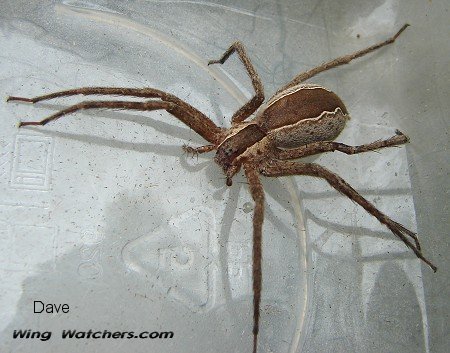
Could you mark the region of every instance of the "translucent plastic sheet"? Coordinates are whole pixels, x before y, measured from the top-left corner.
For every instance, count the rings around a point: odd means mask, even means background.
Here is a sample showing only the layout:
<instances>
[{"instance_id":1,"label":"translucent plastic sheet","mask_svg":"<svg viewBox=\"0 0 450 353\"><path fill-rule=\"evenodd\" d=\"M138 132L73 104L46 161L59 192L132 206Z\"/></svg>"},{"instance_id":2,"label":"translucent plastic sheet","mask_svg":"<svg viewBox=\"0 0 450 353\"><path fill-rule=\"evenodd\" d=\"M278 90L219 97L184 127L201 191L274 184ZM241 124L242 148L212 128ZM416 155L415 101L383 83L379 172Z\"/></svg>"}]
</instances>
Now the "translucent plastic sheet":
<instances>
[{"instance_id":1,"label":"translucent plastic sheet","mask_svg":"<svg viewBox=\"0 0 450 353\"><path fill-rule=\"evenodd\" d=\"M155 87L175 94L211 117L218 125L227 126L232 113L252 95L250 82L236 57L222 67L206 67L207 60L218 58L234 39L243 41L264 83L267 98L297 73L390 36L407 21L413 24L394 45L345 67L321 75L312 80L339 93L353 117L338 140L354 145L392 136L396 128L409 134L413 144L357 156L329 154L314 160L338 173L375 205L408 228L419 231L425 252L442 269L434 276L394 236L358 206L332 190L325 182L308 178L264 179L267 203L264 230L264 281L259 352L438 352L444 348L442 325L445 285L445 240L447 199L439 190L446 190L448 122L445 112L449 73L436 73L448 64L448 45L432 23L444 23L438 4L425 1L404 2L391 0L360 2L307 1L227 2L181 1L2 1L1 8L0 95L32 96L72 87L93 86ZM19 119L36 120L86 97L76 97L35 105L1 103L0 169L1 305L1 351L24 352L136 351L142 352L250 352L252 343L251 228L252 203L243 176L236 176L232 189L227 187L222 173L209 154L192 159L182 153L181 145L199 146L205 141L168 114L100 110L74 114L42 128L16 129ZM61 339L61 330L71 330L175 332L172 339ZM70 305L70 313L33 314L33 301ZM50 340L13 339L13 330L52 331Z\"/></svg>"}]
</instances>

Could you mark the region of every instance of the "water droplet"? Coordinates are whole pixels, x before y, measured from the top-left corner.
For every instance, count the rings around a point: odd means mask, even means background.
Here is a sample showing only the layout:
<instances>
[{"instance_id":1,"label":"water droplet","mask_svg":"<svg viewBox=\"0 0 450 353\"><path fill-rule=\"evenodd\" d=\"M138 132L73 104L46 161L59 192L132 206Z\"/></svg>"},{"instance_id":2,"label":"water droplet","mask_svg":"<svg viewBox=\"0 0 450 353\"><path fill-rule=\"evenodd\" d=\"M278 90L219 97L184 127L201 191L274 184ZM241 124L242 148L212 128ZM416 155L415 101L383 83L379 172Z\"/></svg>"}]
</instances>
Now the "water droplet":
<instances>
[{"instance_id":1,"label":"water droplet","mask_svg":"<svg viewBox=\"0 0 450 353\"><path fill-rule=\"evenodd\" d=\"M182 265L186 265L187 264L189 260L189 256L186 252L182 251L180 251L176 253L175 258L178 263Z\"/></svg>"},{"instance_id":2,"label":"water droplet","mask_svg":"<svg viewBox=\"0 0 450 353\"><path fill-rule=\"evenodd\" d=\"M253 204L251 202L247 202L245 203L244 203L243 207L243 211L246 213L252 212L253 210Z\"/></svg>"}]
</instances>

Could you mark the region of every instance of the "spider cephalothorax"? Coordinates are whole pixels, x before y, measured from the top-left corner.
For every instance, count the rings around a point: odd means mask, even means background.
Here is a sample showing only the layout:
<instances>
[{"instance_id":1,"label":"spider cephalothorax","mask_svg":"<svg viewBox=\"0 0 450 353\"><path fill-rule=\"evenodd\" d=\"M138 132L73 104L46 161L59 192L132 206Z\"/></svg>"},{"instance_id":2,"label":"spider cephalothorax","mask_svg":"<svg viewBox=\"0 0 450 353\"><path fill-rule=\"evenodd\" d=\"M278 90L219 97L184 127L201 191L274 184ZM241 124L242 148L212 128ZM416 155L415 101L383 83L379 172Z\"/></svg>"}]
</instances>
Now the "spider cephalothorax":
<instances>
[{"instance_id":1,"label":"spider cephalothorax","mask_svg":"<svg viewBox=\"0 0 450 353\"><path fill-rule=\"evenodd\" d=\"M153 88L131 88L89 87L67 90L33 98L9 97L7 101L19 101L35 103L43 100L80 94L85 95L119 95L146 98L142 101L87 101L68 107L41 121L21 122L19 126L34 125L42 125L78 110L95 108L126 109L143 111L164 110L176 117L203 137L210 144L196 148L184 146L185 151L195 154L216 151L215 161L221 166L227 178L227 185L231 185L233 176L243 167L248 182L251 194L255 202L253 221L253 290L254 294L253 307L253 353L257 350L262 277L261 272L262 255L261 251L262 227L264 216L264 193L259 174L269 177L289 175L305 175L325 179L331 186L357 203L376 218L397 236L423 261L436 271L436 267L423 256L416 234L389 218L363 197L338 175L315 163L304 163L291 161L299 158L325 152L338 151L348 154L354 154L407 143L409 138L397 130L395 135L387 139L359 146L350 146L333 141L343 129L349 116L346 107L336 94L320 86L301 83L319 73L344 64L393 42L407 28L407 23L393 36L387 40L349 55L343 56L298 75L264 104L263 86L241 42L233 43L219 60L210 61L209 64L224 63L232 53L237 52L251 79L255 92L254 97L237 111L232 118L232 126L228 129L218 127L205 115L187 103L173 95ZM255 113L255 117L250 121L245 120Z\"/></svg>"}]
</instances>

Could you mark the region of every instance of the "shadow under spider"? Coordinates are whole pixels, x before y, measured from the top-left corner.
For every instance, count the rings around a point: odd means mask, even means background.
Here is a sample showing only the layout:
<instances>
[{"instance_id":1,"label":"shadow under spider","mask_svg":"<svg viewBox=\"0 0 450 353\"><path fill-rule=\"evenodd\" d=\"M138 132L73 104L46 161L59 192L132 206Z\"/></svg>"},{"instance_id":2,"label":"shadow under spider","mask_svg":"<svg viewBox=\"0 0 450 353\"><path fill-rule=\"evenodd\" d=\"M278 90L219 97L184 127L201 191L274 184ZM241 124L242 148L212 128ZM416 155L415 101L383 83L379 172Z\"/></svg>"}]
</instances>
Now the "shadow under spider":
<instances>
[{"instance_id":1,"label":"shadow under spider","mask_svg":"<svg viewBox=\"0 0 450 353\"><path fill-rule=\"evenodd\" d=\"M344 236L356 236L357 242L359 247L358 237L368 236L380 239L391 240L396 241L397 239L391 236L391 232L376 231L360 226L350 226L324 220L316 216L309 210L304 210L305 222L309 220L329 231L334 231ZM413 259L412 260L417 258L408 252L401 252L403 253L394 252L391 254L387 253L371 255L361 255L352 253L351 255L343 255L327 253L323 251L317 241L309 241L310 245L312 249L323 257L336 259L335 258L349 262L355 262L359 263L364 262L374 262L386 260ZM323 236L328 237L325 239L320 239L322 244L322 245L335 234L330 234L328 235L322 234L319 238Z\"/></svg>"}]
</instances>

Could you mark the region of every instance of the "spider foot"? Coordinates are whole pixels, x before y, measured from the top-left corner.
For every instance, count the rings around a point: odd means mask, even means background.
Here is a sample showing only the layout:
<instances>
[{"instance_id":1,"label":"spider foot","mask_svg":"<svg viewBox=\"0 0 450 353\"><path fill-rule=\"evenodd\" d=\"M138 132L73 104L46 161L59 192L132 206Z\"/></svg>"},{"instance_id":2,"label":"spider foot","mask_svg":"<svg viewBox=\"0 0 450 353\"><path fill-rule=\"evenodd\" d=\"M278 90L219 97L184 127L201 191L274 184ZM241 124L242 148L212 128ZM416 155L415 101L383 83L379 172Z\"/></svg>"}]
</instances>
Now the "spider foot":
<instances>
[{"instance_id":1,"label":"spider foot","mask_svg":"<svg viewBox=\"0 0 450 353\"><path fill-rule=\"evenodd\" d=\"M196 155L198 157L199 152L198 149L185 144L185 145L182 146L182 148L185 153L185 154L190 155L193 159Z\"/></svg>"},{"instance_id":2,"label":"spider foot","mask_svg":"<svg viewBox=\"0 0 450 353\"><path fill-rule=\"evenodd\" d=\"M418 258L424 262L435 272L437 271L437 267L429 260L425 258L421 251L421 247L417 235L413 232L409 230L397 222L392 221L387 224L390 230L395 234L400 237L407 246L411 248ZM410 243L406 239L409 235L414 241L414 245Z\"/></svg>"},{"instance_id":3,"label":"spider foot","mask_svg":"<svg viewBox=\"0 0 450 353\"><path fill-rule=\"evenodd\" d=\"M208 61L208 65L207 63L208 67L209 65L218 64L222 64L225 62L220 59L217 60L212 60Z\"/></svg>"},{"instance_id":4,"label":"spider foot","mask_svg":"<svg viewBox=\"0 0 450 353\"><path fill-rule=\"evenodd\" d=\"M396 129L395 132L396 135L399 136L403 137L405 143L409 142L410 141L409 137L400 131L401 130Z\"/></svg>"},{"instance_id":5,"label":"spider foot","mask_svg":"<svg viewBox=\"0 0 450 353\"><path fill-rule=\"evenodd\" d=\"M20 128L26 126L41 126L45 125L48 121L44 120L42 121L30 121L26 122L20 121L18 124L18 128Z\"/></svg>"},{"instance_id":6,"label":"spider foot","mask_svg":"<svg viewBox=\"0 0 450 353\"><path fill-rule=\"evenodd\" d=\"M206 153L212 151L216 149L216 146L214 145L206 145L195 148L187 145L186 144L182 147L185 153L190 154L193 156L198 156L198 154Z\"/></svg>"},{"instance_id":7,"label":"spider foot","mask_svg":"<svg viewBox=\"0 0 450 353\"><path fill-rule=\"evenodd\" d=\"M408 27L411 25L408 23L407 23L402 26L402 27L393 37L394 40Z\"/></svg>"},{"instance_id":8,"label":"spider foot","mask_svg":"<svg viewBox=\"0 0 450 353\"><path fill-rule=\"evenodd\" d=\"M412 238L414 241L415 246L418 251L421 251L421 248L417 234L409 230L400 224L396 222L392 221L391 224L391 225L396 231Z\"/></svg>"},{"instance_id":9,"label":"spider foot","mask_svg":"<svg viewBox=\"0 0 450 353\"><path fill-rule=\"evenodd\" d=\"M9 96L6 98L6 102L17 101L30 103L34 103L34 100L31 98L20 97L14 96Z\"/></svg>"}]
</instances>

